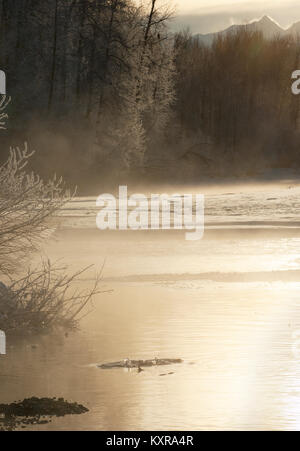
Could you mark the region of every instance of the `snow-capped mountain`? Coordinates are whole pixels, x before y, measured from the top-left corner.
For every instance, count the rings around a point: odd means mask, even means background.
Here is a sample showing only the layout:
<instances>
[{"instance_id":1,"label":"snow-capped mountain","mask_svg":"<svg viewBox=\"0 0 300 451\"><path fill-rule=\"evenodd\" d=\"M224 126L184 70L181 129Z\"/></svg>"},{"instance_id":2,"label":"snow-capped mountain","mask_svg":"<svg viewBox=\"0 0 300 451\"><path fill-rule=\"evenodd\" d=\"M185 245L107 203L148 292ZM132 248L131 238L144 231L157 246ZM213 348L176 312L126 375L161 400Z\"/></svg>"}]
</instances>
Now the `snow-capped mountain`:
<instances>
[{"instance_id":1,"label":"snow-capped mountain","mask_svg":"<svg viewBox=\"0 0 300 451\"><path fill-rule=\"evenodd\" d=\"M206 34L198 34L194 36L201 41L204 45L210 46L213 42L216 37L221 34L234 33L240 30L245 29L251 31L260 31L266 39L270 39L276 36L282 36L291 34L294 35L300 35L300 22L297 22L287 29L281 27L272 19L268 16L263 16L260 20L251 22L251 23L240 25L233 25L226 29L219 32Z\"/></svg>"},{"instance_id":2,"label":"snow-capped mountain","mask_svg":"<svg viewBox=\"0 0 300 451\"><path fill-rule=\"evenodd\" d=\"M300 35L300 22L298 22L294 24L286 31L289 33L295 35Z\"/></svg>"}]
</instances>

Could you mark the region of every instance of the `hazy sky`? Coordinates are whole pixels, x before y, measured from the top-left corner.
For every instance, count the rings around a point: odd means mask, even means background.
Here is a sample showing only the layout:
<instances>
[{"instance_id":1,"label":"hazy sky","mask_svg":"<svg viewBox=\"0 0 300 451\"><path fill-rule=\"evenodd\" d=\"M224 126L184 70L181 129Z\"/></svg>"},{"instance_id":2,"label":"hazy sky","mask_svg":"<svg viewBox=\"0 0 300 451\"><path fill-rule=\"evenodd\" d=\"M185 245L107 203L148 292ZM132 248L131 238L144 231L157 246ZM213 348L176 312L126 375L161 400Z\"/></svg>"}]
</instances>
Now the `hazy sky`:
<instances>
[{"instance_id":1,"label":"hazy sky","mask_svg":"<svg viewBox=\"0 0 300 451\"><path fill-rule=\"evenodd\" d=\"M199 0L171 0L171 3L176 6L177 16L173 21L173 28L177 29L184 27L189 26L192 32L206 33L221 30L235 23L243 23L260 17L266 14L270 16L278 22L281 26L286 27L295 22L300 21L300 0Z\"/></svg>"}]
</instances>

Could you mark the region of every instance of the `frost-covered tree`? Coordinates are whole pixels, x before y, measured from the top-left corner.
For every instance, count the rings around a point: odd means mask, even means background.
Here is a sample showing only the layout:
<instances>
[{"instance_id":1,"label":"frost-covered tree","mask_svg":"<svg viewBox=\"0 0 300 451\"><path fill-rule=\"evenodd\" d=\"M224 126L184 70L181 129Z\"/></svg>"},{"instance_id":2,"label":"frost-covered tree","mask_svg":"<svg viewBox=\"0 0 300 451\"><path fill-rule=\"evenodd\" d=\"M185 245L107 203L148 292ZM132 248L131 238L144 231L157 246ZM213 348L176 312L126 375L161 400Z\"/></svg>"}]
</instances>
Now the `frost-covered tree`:
<instances>
[{"instance_id":1,"label":"frost-covered tree","mask_svg":"<svg viewBox=\"0 0 300 451\"><path fill-rule=\"evenodd\" d=\"M86 292L70 292L71 283L84 271L69 275L65 268L59 268L51 265L50 261L43 262L38 268L27 267L34 252L38 251L41 244L55 228L56 224L55 216L66 202L70 201L72 197L64 187L62 179L58 180L54 178L44 183L39 176L27 170L27 163L34 152L29 152L26 143L24 150L17 148L11 148L7 161L0 166L0 328L7 333L34 333L47 331L57 326L71 328L75 326L79 315L97 291L99 276L95 280L94 288ZM6 113L2 111L7 103L4 98L0 104L0 116L1 128L5 128Z\"/></svg>"},{"instance_id":2,"label":"frost-covered tree","mask_svg":"<svg viewBox=\"0 0 300 451\"><path fill-rule=\"evenodd\" d=\"M61 179L57 181L55 177L46 183L43 182L38 175L26 172L26 167L29 159L32 155L29 151L26 144L24 150L11 148L9 158L0 168L0 273L6 274L16 270L21 269L23 262L31 252L36 250L41 241L47 237L52 229L51 219L56 212L70 199L70 194L65 190Z\"/></svg>"},{"instance_id":3,"label":"frost-covered tree","mask_svg":"<svg viewBox=\"0 0 300 451\"><path fill-rule=\"evenodd\" d=\"M122 167L139 166L143 164L144 155L156 135L160 135L167 122L174 93L173 41L168 36L167 23L171 13L159 5L159 0L143 1L140 6L134 0L50 0L46 2L41 0L0 0L0 18L2 38L0 42L0 65L7 72L10 83L10 94L15 98L14 121L24 127L28 122L35 123L41 120L60 126L61 122L76 124L77 130L88 128L96 137L93 148L85 149L86 161L90 160L91 154L101 164L108 158Z\"/></svg>"}]
</instances>

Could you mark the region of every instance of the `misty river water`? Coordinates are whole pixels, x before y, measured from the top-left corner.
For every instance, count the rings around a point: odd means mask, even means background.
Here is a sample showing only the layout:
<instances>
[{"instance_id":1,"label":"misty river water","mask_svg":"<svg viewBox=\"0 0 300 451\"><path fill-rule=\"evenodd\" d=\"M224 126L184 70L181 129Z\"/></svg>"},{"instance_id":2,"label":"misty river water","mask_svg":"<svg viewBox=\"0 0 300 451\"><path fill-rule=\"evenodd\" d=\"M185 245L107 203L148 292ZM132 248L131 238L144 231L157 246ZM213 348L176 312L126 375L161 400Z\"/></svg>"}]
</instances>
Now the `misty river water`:
<instances>
[{"instance_id":1,"label":"misty river water","mask_svg":"<svg viewBox=\"0 0 300 451\"><path fill-rule=\"evenodd\" d=\"M50 424L30 427L36 430L150 430L272 429L293 430L300 427L300 189L285 187L280 189L215 193L207 195L205 236L201 241L188 242L181 231L101 232L95 227L95 198L77 199L65 209L62 226L43 251L54 261L62 259L72 270L95 264L82 276L81 287L90 287L95 273L106 260L101 287L106 292L95 297L89 314L82 319L79 331L66 337L62 334L28 338L22 341L9 341L7 355L0 358L0 402L10 402L33 396L60 397L86 405L90 409L88 414L54 419ZM129 369L100 370L96 364L126 359L181 358L184 363L167 367L151 367L140 373Z\"/></svg>"}]
</instances>

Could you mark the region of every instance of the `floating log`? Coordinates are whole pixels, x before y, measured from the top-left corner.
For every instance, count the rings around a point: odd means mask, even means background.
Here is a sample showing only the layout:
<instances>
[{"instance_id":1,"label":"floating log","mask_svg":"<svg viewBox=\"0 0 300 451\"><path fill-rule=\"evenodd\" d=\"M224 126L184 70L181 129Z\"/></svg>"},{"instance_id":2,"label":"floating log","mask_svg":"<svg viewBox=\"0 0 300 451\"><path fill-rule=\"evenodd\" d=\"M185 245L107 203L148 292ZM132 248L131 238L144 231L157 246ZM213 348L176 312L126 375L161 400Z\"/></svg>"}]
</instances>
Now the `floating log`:
<instances>
[{"instance_id":1,"label":"floating log","mask_svg":"<svg viewBox=\"0 0 300 451\"><path fill-rule=\"evenodd\" d=\"M133 360L127 359L120 361L98 365L98 368L102 369L125 368L137 368L148 367L168 365L177 364L181 363L184 361L181 359L160 359L154 358L156 359L146 360Z\"/></svg>"}]
</instances>

